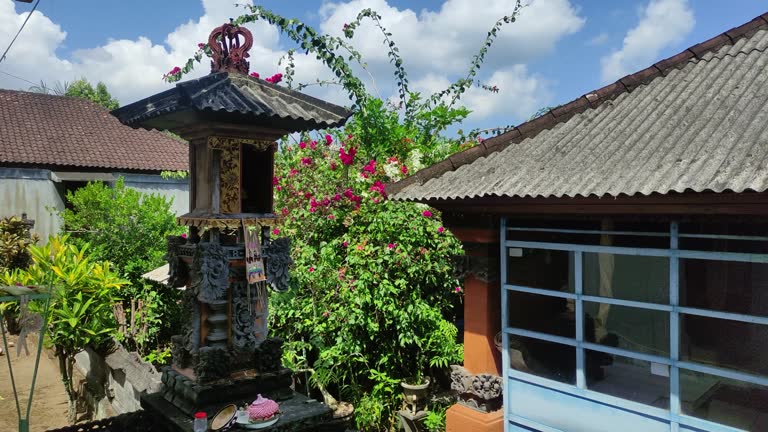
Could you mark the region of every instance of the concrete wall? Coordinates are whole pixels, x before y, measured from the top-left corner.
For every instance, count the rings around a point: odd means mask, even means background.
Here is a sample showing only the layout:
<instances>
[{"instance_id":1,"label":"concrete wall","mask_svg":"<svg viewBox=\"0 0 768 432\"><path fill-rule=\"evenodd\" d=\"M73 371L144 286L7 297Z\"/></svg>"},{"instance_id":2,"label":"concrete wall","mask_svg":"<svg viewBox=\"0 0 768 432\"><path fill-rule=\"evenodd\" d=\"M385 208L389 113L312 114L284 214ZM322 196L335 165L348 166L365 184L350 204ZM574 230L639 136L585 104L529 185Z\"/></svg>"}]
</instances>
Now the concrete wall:
<instances>
[{"instance_id":1,"label":"concrete wall","mask_svg":"<svg viewBox=\"0 0 768 432\"><path fill-rule=\"evenodd\" d=\"M100 419L141 409L140 402L141 395L157 392L161 389L161 374L152 365L141 360L136 353L126 351L122 346L117 345L117 349L103 357L89 348L75 355L77 369L86 379L81 385L86 386L85 398L93 419Z\"/></svg>"},{"instance_id":2,"label":"concrete wall","mask_svg":"<svg viewBox=\"0 0 768 432\"><path fill-rule=\"evenodd\" d=\"M50 209L60 210L65 207L60 185L50 180L49 170L0 168L0 217L19 216L25 212L28 218L35 221L34 231L40 235L41 240L47 239L49 235L53 235L59 232L62 224L60 218L52 214Z\"/></svg>"},{"instance_id":3,"label":"concrete wall","mask_svg":"<svg viewBox=\"0 0 768 432\"><path fill-rule=\"evenodd\" d=\"M22 168L0 168L0 217L19 216L25 212L28 218L35 221L34 232L38 233L43 242L51 235L56 235L62 229L62 222L55 212L65 209L65 201L64 183L53 181L56 177L50 170ZM189 212L189 188L187 180L166 180L157 175L118 173L105 173L111 174L116 178L120 176L124 176L126 186L145 193L158 193L173 199L172 210L178 215Z\"/></svg>"}]
</instances>

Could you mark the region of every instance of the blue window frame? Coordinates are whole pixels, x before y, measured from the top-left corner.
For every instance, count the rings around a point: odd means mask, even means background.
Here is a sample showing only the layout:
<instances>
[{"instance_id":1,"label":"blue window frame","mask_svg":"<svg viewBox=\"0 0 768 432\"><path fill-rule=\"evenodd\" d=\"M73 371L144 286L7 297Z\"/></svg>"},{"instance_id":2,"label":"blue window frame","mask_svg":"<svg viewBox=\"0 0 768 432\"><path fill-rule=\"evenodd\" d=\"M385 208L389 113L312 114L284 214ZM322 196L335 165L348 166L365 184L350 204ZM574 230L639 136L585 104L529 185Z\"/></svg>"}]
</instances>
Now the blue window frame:
<instances>
[{"instance_id":1,"label":"blue window frame","mask_svg":"<svg viewBox=\"0 0 768 432\"><path fill-rule=\"evenodd\" d=\"M505 219L501 222L502 350L505 384L505 430L562 431L564 422L548 421L566 413L552 412L528 416L518 405L526 399L520 392L547 392L563 399L562 404L595 404L638 415L637 419L658 419L661 430L709 431L768 430L768 348L754 342L768 339L768 301L768 253L739 252L730 247L725 251L680 249L680 241L693 240L743 242L768 242L764 236L680 233L678 222L669 223L667 232L539 228L508 226ZM539 234L550 240L552 235L651 238L657 246L659 240L668 239L668 247L643 247L551 241L530 241ZM734 303L722 289L732 278L740 286L759 279ZM624 279L623 292L614 292L618 271L633 272ZM536 312L554 309L563 310L564 319ZM606 333L601 313L610 319L615 333ZM615 370L610 385L604 375L605 369ZM526 233L525 240L509 239L516 233ZM740 419L726 413L744 411ZM525 270L533 260L541 266ZM537 359L532 352L545 353ZM753 272L749 280L742 273ZM598 340L599 330L606 334Z\"/></svg>"}]
</instances>

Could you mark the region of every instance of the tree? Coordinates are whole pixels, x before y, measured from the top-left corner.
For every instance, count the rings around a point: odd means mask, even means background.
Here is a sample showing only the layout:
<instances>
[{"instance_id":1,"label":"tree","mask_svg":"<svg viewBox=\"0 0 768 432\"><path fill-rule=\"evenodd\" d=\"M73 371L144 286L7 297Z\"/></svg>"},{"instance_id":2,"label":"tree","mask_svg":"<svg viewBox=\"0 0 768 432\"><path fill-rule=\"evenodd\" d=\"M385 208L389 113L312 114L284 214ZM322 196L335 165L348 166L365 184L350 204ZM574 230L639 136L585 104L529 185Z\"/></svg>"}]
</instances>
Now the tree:
<instances>
[{"instance_id":1,"label":"tree","mask_svg":"<svg viewBox=\"0 0 768 432\"><path fill-rule=\"evenodd\" d=\"M68 85L64 93L64 96L76 97L86 99L98 104L110 110L118 109L120 105L117 99L112 96L103 82L98 82L95 88L92 85L86 78L81 78Z\"/></svg>"}]
</instances>

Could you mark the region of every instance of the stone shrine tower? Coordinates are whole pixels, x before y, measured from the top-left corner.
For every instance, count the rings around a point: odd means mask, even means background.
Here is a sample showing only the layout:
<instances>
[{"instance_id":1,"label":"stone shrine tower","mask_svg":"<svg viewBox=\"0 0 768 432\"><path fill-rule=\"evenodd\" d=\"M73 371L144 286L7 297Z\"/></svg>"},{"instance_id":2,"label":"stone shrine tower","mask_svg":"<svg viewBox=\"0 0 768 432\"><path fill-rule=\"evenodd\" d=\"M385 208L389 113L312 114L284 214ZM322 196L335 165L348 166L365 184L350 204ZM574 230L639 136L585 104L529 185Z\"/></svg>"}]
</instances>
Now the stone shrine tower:
<instances>
[{"instance_id":1,"label":"stone shrine tower","mask_svg":"<svg viewBox=\"0 0 768 432\"><path fill-rule=\"evenodd\" d=\"M170 265L170 284L175 287L186 286L184 305L188 318L182 333L173 338L173 366L163 372L164 388L162 395L151 395L141 400L145 409L166 417L169 425L183 431L193 412L203 409L211 415L220 407L229 403L251 402L259 392L281 402L282 419L279 424L295 422L317 425L331 412L321 403L306 404L303 397L290 390L291 372L281 366L282 341L267 335L267 287L280 291L288 289L289 245L286 237L274 241L269 238L270 226L276 219L273 209L273 169L276 140L290 133L341 126L352 113L346 109L247 75L249 66L247 59L253 38L247 29L226 24L212 31L208 41L212 54L212 73L202 78L178 83L175 87L113 111L114 115L128 126L172 131L189 142L190 212L177 218L179 223L189 227L189 237L169 237L167 257Z\"/></svg>"}]
</instances>

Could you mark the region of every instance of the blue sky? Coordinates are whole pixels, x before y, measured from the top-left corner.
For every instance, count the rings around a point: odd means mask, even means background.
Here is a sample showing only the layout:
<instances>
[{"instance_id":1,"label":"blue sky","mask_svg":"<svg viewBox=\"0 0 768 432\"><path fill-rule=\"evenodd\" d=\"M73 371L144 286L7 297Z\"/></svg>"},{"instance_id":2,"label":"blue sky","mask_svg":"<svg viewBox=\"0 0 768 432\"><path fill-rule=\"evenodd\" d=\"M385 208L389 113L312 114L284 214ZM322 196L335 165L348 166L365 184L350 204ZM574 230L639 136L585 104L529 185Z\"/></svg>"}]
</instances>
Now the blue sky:
<instances>
[{"instance_id":1,"label":"blue sky","mask_svg":"<svg viewBox=\"0 0 768 432\"><path fill-rule=\"evenodd\" d=\"M560 104L747 21L768 10L768 2L753 0L529 0L518 22L504 28L479 77L483 82L500 87L498 95L473 89L463 101L474 111L464 128L500 126L522 122L540 107ZM167 0L161 1L43 0L0 68L0 88L28 89L34 83L68 81L84 76L93 81L103 81L122 103L128 103L168 87L159 77L194 53L196 43L204 40L212 28L240 12L232 0ZM280 14L300 19L324 31L336 33L363 7L377 9L401 49L410 74L412 89L428 92L440 89L461 75L495 19L511 9L513 0L443 0L415 1L393 0L279 1L256 1ZM278 71L277 60L293 45L265 23L250 26L256 37L256 47L252 51L251 68L267 75ZM352 42L364 53L377 93L388 98L393 92L391 74L378 32L362 30ZM11 0L0 0L0 49L4 50L32 5ZM327 70L309 57L298 60L297 79L307 81L327 77ZM344 104L344 95L335 88L314 88L311 93ZM193 76L207 74L207 65L199 65Z\"/></svg>"}]
</instances>

